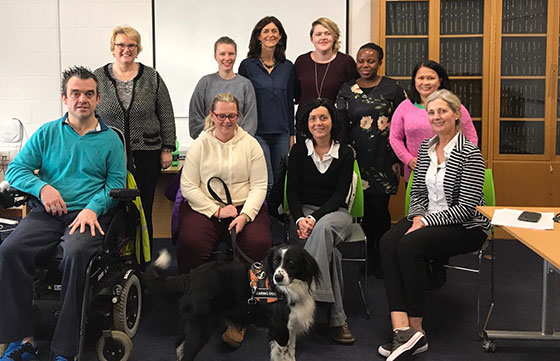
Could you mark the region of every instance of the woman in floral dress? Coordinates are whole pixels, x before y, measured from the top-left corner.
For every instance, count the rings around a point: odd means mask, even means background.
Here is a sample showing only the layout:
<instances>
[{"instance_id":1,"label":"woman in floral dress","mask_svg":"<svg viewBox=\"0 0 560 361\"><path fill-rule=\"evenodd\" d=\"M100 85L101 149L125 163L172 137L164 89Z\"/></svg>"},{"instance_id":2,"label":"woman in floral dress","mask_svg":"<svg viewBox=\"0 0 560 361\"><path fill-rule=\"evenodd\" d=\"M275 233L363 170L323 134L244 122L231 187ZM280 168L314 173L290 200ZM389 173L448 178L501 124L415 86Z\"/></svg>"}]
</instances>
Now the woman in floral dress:
<instances>
[{"instance_id":1,"label":"woman in floral dress","mask_svg":"<svg viewBox=\"0 0 560 361\"><path fill-rule=\"evenodd\" d=\"M356 156L360 169L364 190L364 218L363 222L364 230L370 243L368 251L369 263L372 267L367 272L377 270L376 275L380 277L380 264L378 260L378 251L379 239L391 227L391 220L388 208L389 197L397 192L400 169L400 162L392 150L389 143L389 134L391 118L395 109L406 97L405 91L393 80L376 74L382 63L383 55L383 49L374 43L367 43L360 48L357 55L357 68L360 78L348 82L342 85L337 97L336 104L342 124L346 124L346 138L356 152Z\"/></svg>"}]
</instances>

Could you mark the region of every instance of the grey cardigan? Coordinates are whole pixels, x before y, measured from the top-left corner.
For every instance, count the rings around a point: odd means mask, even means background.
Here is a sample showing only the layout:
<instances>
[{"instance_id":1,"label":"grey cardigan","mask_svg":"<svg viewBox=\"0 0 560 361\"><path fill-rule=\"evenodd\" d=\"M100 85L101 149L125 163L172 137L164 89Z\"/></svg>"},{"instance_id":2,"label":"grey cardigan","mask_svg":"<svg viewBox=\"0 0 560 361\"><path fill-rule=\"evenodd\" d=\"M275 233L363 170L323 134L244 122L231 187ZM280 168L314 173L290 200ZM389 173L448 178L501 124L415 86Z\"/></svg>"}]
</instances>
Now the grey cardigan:
<instances>
[{"instance_id":1,"label":"grey cardigan","mask_svg":"<svg viewBox=\"0 0 560 361\"><path fill-rule=\"evenodd\" d=\"M98 77L99 85L99 93L101 98L96 110L107 124L123 131L129 143L131 150L159 150L163 148L174 150L176 137L175 120L171 100L166 85L156 70L138 62L139 67L137 76L133 79L133 90L130 108L125 109L117 94L116 81L110 74L108 64L95 70L94 74Z\"/></svg>"}]
</instances>

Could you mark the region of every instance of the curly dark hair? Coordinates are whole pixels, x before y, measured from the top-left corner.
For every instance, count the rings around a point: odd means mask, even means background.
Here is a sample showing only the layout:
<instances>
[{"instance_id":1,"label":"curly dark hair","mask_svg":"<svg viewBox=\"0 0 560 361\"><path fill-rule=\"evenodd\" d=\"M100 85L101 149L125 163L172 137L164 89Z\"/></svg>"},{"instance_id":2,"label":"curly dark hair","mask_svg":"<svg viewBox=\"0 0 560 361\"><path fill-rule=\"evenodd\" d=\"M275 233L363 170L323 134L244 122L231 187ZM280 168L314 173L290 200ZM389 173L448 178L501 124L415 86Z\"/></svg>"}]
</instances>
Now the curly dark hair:
<instances>
[{"instance_id":1,"label":"curly dark hair","mask_svg":"<svg viewBox=\"0 0 560 361\"><path fill-rule=\"evenodd\" d=\"M274 57L276 62L284 62L286 58L285 53L287 46L287 35L280 21L276 17L272 16L266 16L257 23L254 28L251 34L249 46L249 51L247 55L250 58L259 58L261 55L261 44L258 39L263 28L270 23L274 23L278 29L280 36L281 36L278 43L275 48Z\"/></svg>"},{"instance_id":2,"label":"curly dark hair","mask_svg":"<svg viewBox=\"0 0 560 361\"><path fill-rule=\"evenodd\" d=\"M99 83L97 78L94 74L89 68L82 66L74 66L68 68L62 73L61 92L62 95L67 95L67 83L71 77L76 77L83 80L92 79L96 82L96 93L98 93L98 85Z\"/></svg>"},{"instance_id":3,"label":"curly dark hair","mask_svg":"<svg viewBox=\"0 0 560 361\"><path fill-rule=\"evenodd\" d=\"M442 65L432 60L425 60L416 64L412 74L411 80L410 91L408 94L409 98L412 103L420 103L421 99L420 95L417 90L415 84L415 78L418 71L421 67L425 67L429 68L433 70L437 73L440 80L440 85L438 89L450 89L450 80L446 71Z\"/></svg>"},{"instance_id":4,"label":"curly dark hair","mask_svg":"<svg viewBox=\"0 0 560 361\"><path fill-rule=\"evenodd\" d=\"M331 139L335 141L340 142L341 131L341 126L338 120L337 113L335 108L333 104L330 100L323 98L317 98L310 101L304 105L300 116L297 123L297 133L303 136L304 138L313 140L313 136L309 130L308 124L309 114L315 109L319 107L325 107L328 111L331 118L332 123L331 132Z\"/></svg>"}]
</instances>

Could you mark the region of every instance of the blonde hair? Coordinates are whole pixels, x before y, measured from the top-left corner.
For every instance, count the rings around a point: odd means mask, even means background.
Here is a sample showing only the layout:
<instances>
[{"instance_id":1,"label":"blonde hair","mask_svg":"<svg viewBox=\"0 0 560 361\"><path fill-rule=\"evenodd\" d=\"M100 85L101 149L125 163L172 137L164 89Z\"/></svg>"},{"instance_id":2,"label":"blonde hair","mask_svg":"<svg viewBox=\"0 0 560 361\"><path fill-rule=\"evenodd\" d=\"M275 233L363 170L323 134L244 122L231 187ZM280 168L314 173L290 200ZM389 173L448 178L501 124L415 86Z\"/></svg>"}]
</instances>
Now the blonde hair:
<instances>
[{"instance_id":1,"label":"blonde hair","mask_svg":"<svg viewBox=\"0 0 560 361\"><path fill-rule=\"evenodd\" d=\"M129 26L116 26L112 31L110 42L110 48L113 52L115 45L115 40L118 35L122 34L128 37L137 43L137 55L142 51L141 38L139 32L135 29Z\"/></svg>"},{"instance_id":2,"label":"blonde hair","mask_svg":"<svg viewBox=\"0 0 560 361\"><path fill-rule=\"evenodd\" d=\"M239 105L239 100L231 93L220 93L213 98L209 111L209 112L204 121L205 122L204 126L204 130L210 129L213 125L211 114L215 109L218 102L235 103L239 116L243 116L242 115Z\"/></svg>"},{"instance_id":3,"label":"blonde hair","mask_svg":"<svg viewBox=\"0 0 560 361\"><path fill-rule=\"evenodd\" d=\"M312 38L315 26L320 25L324 26L330 32L333 37L333 43L332 48L333 52L337 52L340 47L340 42L339 40L340 36L340 32L339 28L335 22L330 19L325 17L321 17L314 21L311 28L310 32L310 36Z\"/></svg>"},{"instance_id":4,"label":"blonde hair","mask_svg":"<svg viewBox=\"0 0 560 361\"><path fill-rule=\"evenodd\" d=\"M428 107L428 104L436 100L440 99L446 102L449 107L454 113L459 113L458 117L455 122L455 126L457 131L461 131L461 102L457 95L450 91L446 89L440 89L430 94L426 100L425 105L426 111Z\"/></svg>"}]
</instances>

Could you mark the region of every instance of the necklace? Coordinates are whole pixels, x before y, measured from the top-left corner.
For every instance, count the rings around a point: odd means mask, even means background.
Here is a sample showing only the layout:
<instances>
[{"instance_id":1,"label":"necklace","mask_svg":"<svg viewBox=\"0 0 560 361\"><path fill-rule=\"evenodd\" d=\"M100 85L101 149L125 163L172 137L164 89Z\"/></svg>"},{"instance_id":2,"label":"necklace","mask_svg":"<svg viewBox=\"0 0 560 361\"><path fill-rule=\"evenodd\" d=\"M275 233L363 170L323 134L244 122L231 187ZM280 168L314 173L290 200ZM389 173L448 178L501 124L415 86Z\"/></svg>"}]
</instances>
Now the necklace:
<instances>
[{"instance_id":1,"label":"necklace","mask_svg":"<svg viewBox=\"0 0 560 361\"><path fill-rule=\"evenodd\" d=\"M330 65L332 60L327 63L327 67L323 76L320 87L319 88L318 81L317 66L317 62L314 61L315 79L316 90L318 98L321 98L322 91L325 79L327 74L329 70Z\"/></svg>"},{"instance_id":2,"label":"necklace","mask_svg":"<svg viewBox=\"0 0 560 361\"><path fill-rule=\"evenodd\" d=\"M266 69L272 69L275 65L275 63L274 60L272 64L268 64L264 61L262 57L261 56L260 60L263 65Z\"/></svg>"}]
</instances>

